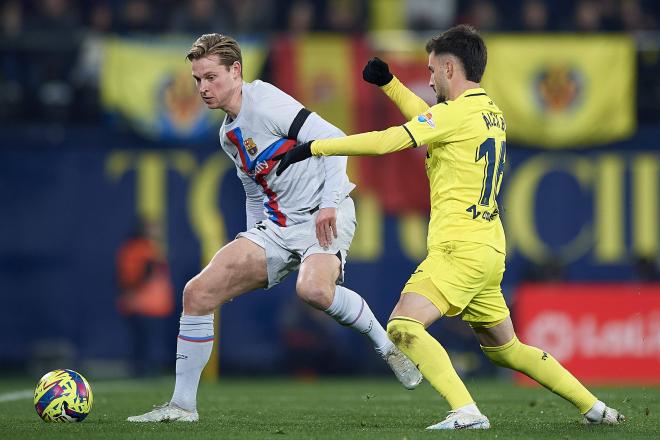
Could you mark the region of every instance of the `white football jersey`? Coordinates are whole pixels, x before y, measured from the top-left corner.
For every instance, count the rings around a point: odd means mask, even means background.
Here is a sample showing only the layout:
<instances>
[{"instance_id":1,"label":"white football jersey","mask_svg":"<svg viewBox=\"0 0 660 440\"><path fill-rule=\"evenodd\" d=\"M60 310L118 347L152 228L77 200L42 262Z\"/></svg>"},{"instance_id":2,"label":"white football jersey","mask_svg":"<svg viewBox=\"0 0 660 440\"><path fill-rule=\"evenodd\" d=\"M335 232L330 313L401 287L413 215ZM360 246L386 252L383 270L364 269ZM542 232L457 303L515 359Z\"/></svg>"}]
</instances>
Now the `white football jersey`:
<instances>
[{"instance_id":1,"label":"white football jersey","mask_svg":"<svg viewBox=\"0 0 660 440\"><path fill-rule=\"evenodd\" d=\"M319 208L336 207L355 186L349 182L346 172L346 157L314 157L290 166L278 177L275 172L278 162L271 158L289 150L297 144L311 140L344 136L343 132L314 113L309 112L303 105L271 84L258 80L250 83L244 83L242 89L242 104L238 115L232 121L227 114L219 131L222 148L234 162L246 192L247 229L253 227L255 223L266 218L283 227L311 220L311 214Z\"/></svg>"}]
</instances>

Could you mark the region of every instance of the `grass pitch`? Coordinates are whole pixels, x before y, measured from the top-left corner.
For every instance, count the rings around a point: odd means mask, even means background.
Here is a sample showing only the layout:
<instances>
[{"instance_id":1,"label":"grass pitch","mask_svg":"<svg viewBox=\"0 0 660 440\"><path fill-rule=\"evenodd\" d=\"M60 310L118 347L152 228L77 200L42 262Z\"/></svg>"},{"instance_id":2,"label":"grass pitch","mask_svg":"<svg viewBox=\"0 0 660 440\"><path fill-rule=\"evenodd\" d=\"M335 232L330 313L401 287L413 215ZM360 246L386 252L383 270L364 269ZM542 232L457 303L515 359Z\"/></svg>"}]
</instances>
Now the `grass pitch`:
<instances>
[{"instance_id":1,"label":"grass pitch","mask_svg":"<svg viewBox=\"0 0 660 440\"><path fill-rule=\"evenodd\" d=\"M406 391L393 379L341 379L321 378L313 382L304 382L282 379L226 379L217 384L201 384L198 400L200 423L132 424L124 421L127 416L146 412L154 404L165 402L171 395L173 378L146 381L96 382L89 377L94 393L94 406L86 421L76 424L46 424L38 418L28 394L35 384L22 380L0 380L0 439L9 439L185 439L197 440L212 439L420 439L441 438L456 439L587 439L660 439L660 388L602 388L594 390L600 398L626 415L628 420L621 426L585 426L580 424L580 416L573 407L558 397L541 388L520 388L506 381L467 381L468 385L480 408L490 418L492 429L484 431L428 432L423 428L444 418L448 406L428 384L424 383L416 391Z\"/></svg>"}]
</instances>

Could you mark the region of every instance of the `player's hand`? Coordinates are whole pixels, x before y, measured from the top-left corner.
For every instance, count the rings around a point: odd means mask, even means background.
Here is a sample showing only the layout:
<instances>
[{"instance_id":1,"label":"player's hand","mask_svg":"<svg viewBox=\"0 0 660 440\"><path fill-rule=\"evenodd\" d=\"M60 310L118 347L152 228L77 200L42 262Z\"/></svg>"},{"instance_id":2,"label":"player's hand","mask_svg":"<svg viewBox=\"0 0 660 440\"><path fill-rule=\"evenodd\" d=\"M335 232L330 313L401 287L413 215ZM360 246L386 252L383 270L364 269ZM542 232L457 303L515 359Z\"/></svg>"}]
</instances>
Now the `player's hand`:
<instances>
[{"instance_id":1,"label":"player's hand","mask_svg":"<svg viewBox=\"0 0 660 440\"><path fill-rule=\"evenodd\" d=\"M278 160L280 161L277 167L276 172L277 177L286 169L293 164L307 159L312 156L311 149L311 145L313 141L308 141L308 142L298 145L290 150L283 154L277 155L272 158L274 160Z\"/></svg>"},{"instance_id":2,"label":"player's hand","mask_svg":"<svg viewBox=\"0 0 660 440\"><path fill-rule=\"evenodd\" d=\"M381 87L388 84L393 79L393 75L389 70L388 64L377 57L373 57L368 61L363 70L363 79L367 82Z\"/></svg>"},{"instance_id":3,"label":"player's hand","mask_svg":"<svg viewBox=\"0 0 660 440\"><path fill-rule=\"evenodd\" d=\"M337 216L337 208L321 208L316 218L316 233L319 244L324 248L330 246L332 243L333 237L338 238L336 222Z\"/></svg>"}]
</instances>

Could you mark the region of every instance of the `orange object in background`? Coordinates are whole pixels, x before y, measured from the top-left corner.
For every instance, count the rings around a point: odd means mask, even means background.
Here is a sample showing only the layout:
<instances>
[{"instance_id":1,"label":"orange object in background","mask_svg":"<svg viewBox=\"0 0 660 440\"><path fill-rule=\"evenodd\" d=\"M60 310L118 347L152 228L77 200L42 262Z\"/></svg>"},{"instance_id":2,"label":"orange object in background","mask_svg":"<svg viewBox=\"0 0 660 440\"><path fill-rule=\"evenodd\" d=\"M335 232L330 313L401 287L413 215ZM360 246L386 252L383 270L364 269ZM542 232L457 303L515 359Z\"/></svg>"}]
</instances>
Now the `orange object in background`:
<instances>
[{"instance_id":1,"label":"orange object in background","mask_svg":"<svg viewBox=\"0 0 660 440\"><path fill-rule=\"evenodd\" d=\"M170 280L168 269L155 242L145 237L133 237L124 242L117 253L117 275L121 292L118 301L118 308L123 315L138 315L152 317L165 317L170 315L174 310L173 287Z\"/></svg>"},{"instance_id":2,"label":"orange object in background","mask_svg":"<svg viewBox=\"0 0 660 440\"><path fill-rule=\"evenodd\" d=\"M580 380L587 383L608 384L650 384L660 385L660 284L524 284L517 290L514 305L514 316L518 335L522 342L536 346L550 353ZM525 376L517 373L516 382L529 384L533 382Z\"/></svg>"}]
</instances>

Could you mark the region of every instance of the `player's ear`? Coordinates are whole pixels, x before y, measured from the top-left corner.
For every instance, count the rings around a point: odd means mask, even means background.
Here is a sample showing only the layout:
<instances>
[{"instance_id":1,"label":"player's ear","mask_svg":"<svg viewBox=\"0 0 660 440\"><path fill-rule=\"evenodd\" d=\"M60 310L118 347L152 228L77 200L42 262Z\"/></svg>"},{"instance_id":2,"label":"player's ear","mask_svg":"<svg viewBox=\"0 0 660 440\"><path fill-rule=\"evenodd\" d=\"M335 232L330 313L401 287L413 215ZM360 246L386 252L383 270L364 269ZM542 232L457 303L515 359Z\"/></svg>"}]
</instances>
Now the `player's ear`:
<instances>
[{"instance_id":1,"label":"player's ear","mask_svg":"<svg viewBox=\"0 0 660 440\"><path fill-rule=\"evenodd\" d=\"M451 80L455 72L455 66L454 62L451 58L447 58L444 68L445 68L446 76L448 80Z\"/></svg>"},{"instance_id":2,"label":"player's ear","mask_svg":"<svg viewBox=\"0 0 660 440\"><path fill-rule=\"evenodd\" d=\"M231 68L234 80L236 78L242 77L242 66L240 62L236 61L232 64Z\"/></svg>"}]
</instances>

